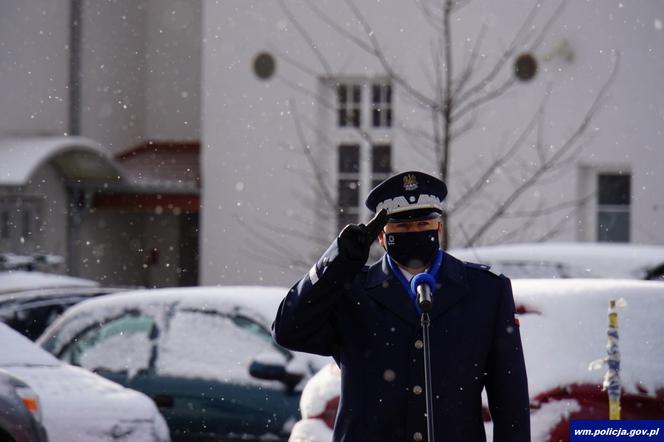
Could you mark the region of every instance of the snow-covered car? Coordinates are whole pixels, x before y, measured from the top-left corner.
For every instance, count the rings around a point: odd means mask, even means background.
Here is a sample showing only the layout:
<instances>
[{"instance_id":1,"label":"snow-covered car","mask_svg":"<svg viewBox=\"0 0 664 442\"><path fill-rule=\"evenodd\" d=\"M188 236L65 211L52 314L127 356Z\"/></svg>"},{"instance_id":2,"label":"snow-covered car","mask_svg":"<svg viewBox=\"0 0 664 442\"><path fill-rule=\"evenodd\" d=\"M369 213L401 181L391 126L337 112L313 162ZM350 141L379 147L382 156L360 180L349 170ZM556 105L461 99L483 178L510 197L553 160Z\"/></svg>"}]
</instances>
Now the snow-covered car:
<instances>
[{"instance_id":1,"label":"snow-covered car","mask_svg":"<svg viewBox=\"0 0 664 442\"><path fill-rule=\"evenodd\" d=\"M0 271L0 297L7 294L26 290L43 289L47 288L80 287L95 287L101 284L91 280L64 275L40 272L36 271L14 270L7 270L5 271Z\"/></svg>"},{"instance_id":2,"label":"snow-covered car","mask_svg":"<svg viewBox=\"0 0 664 442\"><path fill-rule=\"evenodd\" d=\"M51 323L69 307L84 300L94 297L128 290L126 288L92 286L71 287L59 287L37 288L12 292L6 292L0 296L0 321L6 324L32 340L37 339Z\"/></svg>"},{"instance_id":3,"label":"snow-covered car","mask_svg":"<svg viewBox=\"0 0 664 442\"><path fill-rule=\"evenodd\" d=\"M532 440L539 442L569 441L569 420L574 419L608 419L608 396L601 388L606 370L588 370L591 363L606 356L609 301L624 298L626 307L618 309L619 350L621 357L621 380L622 384L621 415L622 419L664 419L664 321L661 316L664 309L664 283L649 281L594 279L574 279L554 280L512 280L527 368L531 409ZM301 406L303 419L295 425L291 437L291 442L331 442L333 425L329 421L330 410L338 400L340 381L339 371L325 367L311 379L304 389ZM492 440L492 429L488 407L485 409L487 440Z\"/></svg>"},{"instance_id":4,"label":"snow-covered car","mask_svg":"<svg viewBox=\"0 0 664 442\"><path fill-rule=\"evenodd\" d=\"M0 324L0 340L2 347L0 354L0 368L5 370L29 386L39 398L43 425L51 442L65 441L69 442L124 441L168 442L170 440L167 426L154 403L146 396L105 379L79 367L74 367L59 360L4 324Z\"/></svg>"},{"instance_id":5,"label":"snow-covered car","mask_svg":"<svg viewBox=\"0 0 664 442\"><path fill-rule=\"evenodd\" d=\"M167 421L173 440L196 440L219 441L267 439L286 440L294 423L299 418L300 380L311 375L329 359L294 353L277 346L273 341L269 329L279 304L288 289L264 287L196 287L141 290L109 295L80 303L67 310L37 341L45 349L64 361L89 369L112 380L145 393L155 400Z\"/></svg>"},{"instance_id":6,"label":"snow-covered car","mask_svg":"<svg viewBox=\"0 0 664 442\"><path fill-rule=\"evenodd\" d=\"M523 243L449 250L450 254L464 261L479 262L489 265L496 272L503 273L511 278L612 278L658 280L664 279L664 246L609 243Z\"/></svg>"},{"instance_id":7,"label":"snow-covered car","mask_svg":"<svg viewBox=\"0 0 664 442\"><path fill-rule=\"evenodd\" d=\"M0 441L7 442L48 442L46 432L41 423L41 404L38 396L28 385L5 370L0 369Z\"/></svg>"}]
</instances>

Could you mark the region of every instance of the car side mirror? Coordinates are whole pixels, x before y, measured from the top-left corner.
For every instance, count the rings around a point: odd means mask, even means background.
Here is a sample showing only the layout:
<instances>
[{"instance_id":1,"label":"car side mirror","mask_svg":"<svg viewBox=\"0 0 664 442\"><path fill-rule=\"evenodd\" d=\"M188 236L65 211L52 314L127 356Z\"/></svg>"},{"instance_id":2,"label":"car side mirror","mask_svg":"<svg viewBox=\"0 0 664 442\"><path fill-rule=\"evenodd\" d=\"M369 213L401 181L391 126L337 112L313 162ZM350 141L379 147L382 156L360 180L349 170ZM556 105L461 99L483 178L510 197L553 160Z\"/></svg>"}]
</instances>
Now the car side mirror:
<instances>
[{"instance_id":1,"label":"car side mirror","mask_svg":"<svg viewBox=\"0 0 664 442\"><path fill-rule=\"evenodd\" d=\"M295 373L289 372L286 368L287 361L283 358L279 358L272 354L262 354L255 357L252 361L249 368L249 374L257 379L272 380L278 381L286 385L287 389L292 389L300 382L304 375L299 373Z\"/></svg>"}]
</instances>

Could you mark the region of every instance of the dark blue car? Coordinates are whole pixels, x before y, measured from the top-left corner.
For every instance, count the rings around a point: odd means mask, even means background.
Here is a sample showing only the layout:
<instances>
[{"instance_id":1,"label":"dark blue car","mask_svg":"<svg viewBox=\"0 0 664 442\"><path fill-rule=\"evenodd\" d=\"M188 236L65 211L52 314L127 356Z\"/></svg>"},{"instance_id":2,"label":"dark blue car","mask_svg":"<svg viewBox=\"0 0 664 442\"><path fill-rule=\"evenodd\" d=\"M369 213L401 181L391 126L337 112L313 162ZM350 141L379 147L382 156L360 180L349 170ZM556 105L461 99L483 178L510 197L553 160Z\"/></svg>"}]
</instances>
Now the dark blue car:
<instances>
[{"instance_id":1,"label":"dark blue car","mask_svg":"<svg viewBox=\"0 0 664 442\"><path fill-rule=\"evenodd\" d=\"M114 381L147 394L157 403L170 428L172 440L220 441L251 440L287 440L291 427L299 417L300 380L321 366L322 360L301 354L294 354L276 345L268 332L270 319L286 289L253 287L225 287L221 288L181 288L133 291L86 301L71 308L39 338L38 343L62 360L91 370Z\"/></svg>"}]
</instances>

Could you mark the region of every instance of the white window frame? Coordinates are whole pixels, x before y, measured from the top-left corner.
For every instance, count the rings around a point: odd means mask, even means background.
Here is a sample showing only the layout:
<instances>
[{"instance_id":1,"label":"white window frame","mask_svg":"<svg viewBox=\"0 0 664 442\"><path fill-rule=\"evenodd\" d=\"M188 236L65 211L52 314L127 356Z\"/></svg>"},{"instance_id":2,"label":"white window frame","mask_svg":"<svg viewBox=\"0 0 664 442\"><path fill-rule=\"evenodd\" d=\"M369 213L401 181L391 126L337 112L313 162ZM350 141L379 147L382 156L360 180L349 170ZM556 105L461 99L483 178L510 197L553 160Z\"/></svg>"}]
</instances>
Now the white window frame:
<instances>
[{"instance_id":1,"label":"white window frame","mask_svg":"<svg viewBox=\"0 0 664 442\"><path fill-rule=\"evenodd\" d=\"M630 200L633 196L634 187L633 182L634 175L632 173L630 165L626 164L605 164L601 165L591 164L581 164L578 170L578 179L579 217L579 222L576 232L576 237L578 241L585 242L598 242L599 213L601 208L609 210L618 210L629 211L629 240L633 239L633 227L632 204L627 206L623 205L615 207L599 204L599 176L607 174L626 175L630 175L632 182Z\"/></svg>"},{"instance_id":2,"label":"white window frame","mask_svg":"<svg viewBox=\"0 0 664 442\"><path fill-rule=\"evenodd\" d=\"M374 128L388 128L392 127L393 121L393 87L391 83L387 82L374 82L371 86L371 126ZM375 123L374 118L374 114L378 111L378 124ZM374 99L376 87L378 91L378 100Z\"/></svg>"},{"instance_id":3,"label":"white window frame","mask_svg":"<svg viewBox=\"0 0 664 442\"><path fill-rule=\"evenodd\" d=\"M603 171L596 174L597 187L596 210L596 219L595 223L596 227L596 240L600 243L600 213L618 213L627 214L627 237L626 241L619 241L613 240L601 242L630 242L631 238L631 226L632 222L631 211L632 203L631 205L632 191L633 187L631 183L632 181L632 177L631 173L620 171L606 172L608 171ZM628 177L630 185L628 199L628 204L601 204L599 200L600 192L599 184L600 176L604 176L610 175L617 176Z\"/></svg>"},{"instance_id":4,"label":"white window frame","mask_svg":"<svg viewBox=\"0 0 664 442\"><path fill-rule=\"evenodd\" d=\"M339 146L346 144L354 144L359 145L359 191L357 213L359 222L366 222L371 214L364 204L366 197L372 188L373 179L384 179L391 175L394 168L395 149L394 116L394 105L395 95L394 86L385 77L348 77L324 80L327 85L329 103L334 104L334 116L332 124L326 125L327 138L334 147L333 163L335 192L341 179L350 178L339 172ZM359 85L361 89L360 104L360 127L339 126L339 107L337 87L340 84ZM385 125L377 127L373 127L373 112L374 108L373 95L373 85L385 85L390 84L392 101L389 105L391 116L390 126ZM372 168L373 145L390 145L390 172L374 174ZM334 227L337 228L337 216L334 220ZM387 109L388 103L380 103Z\"/></svg>"},{"instance_id":5,"label":"white window frame","mask_svg":"<svg viewBox=\"0 0 664 442\"><path fill-rule=\"evenodd\" d=\"M4 250L11 251L15 253L23 253L30 252L35 245L39 242L41 235L43 200L39 196L25 195L7 195L5 196L0 196L0 224L0 245Z\"/></svg>"}]
</instances>

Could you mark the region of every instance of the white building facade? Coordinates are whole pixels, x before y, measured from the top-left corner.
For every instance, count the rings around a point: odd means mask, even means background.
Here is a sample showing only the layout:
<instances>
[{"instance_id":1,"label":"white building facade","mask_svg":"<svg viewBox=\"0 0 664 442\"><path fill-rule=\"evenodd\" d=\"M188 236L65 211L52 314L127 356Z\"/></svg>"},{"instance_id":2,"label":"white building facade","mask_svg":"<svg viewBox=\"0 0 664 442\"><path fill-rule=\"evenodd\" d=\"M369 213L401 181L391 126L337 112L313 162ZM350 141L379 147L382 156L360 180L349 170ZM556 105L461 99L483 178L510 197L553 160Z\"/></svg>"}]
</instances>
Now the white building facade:
<instances>
[{"instance_id":1,"label":"white building facade","mask_svg":"<svg viewBox=\"0 0 664 442\"><path fill-rule=\"evenodd\" d=\"M197 284L197 240L199 196L198 167L200 107L201 3L195 2L150 0L126 2L82 0L9 0L0 4L0 159L0 254L57 255L64 261L56 270L109 284L154 285Z\"/></svg>"},{"instance_id":2,"label":"white building facade","mask_svg":"<svg viewBox=\"0 0 664 442\"><path fill-rule=\"evenodd\" d=\"M392 173L413 169L440 175L441 153L433 148L445 134L437 104L444 103L446 74L449 64L454 104L447 177L450 247L529 241L613 241L663 245L664 201L662 197L664 93L659 86L664 72L664 5L657 1L627 2L590 1L540 4L527 0L465 2L450 18L451 59L438 49L446 40L439 2L394 0L342 2L292 2L231 0L203 3L202 136L203 198L201 246L201 283L289 284L308 268L345 223L370 217L362 202L373 185ZM532 77L523 81L515 76L515 59L524 54L537 65ZM520 76L530 67L521 65Z\"/></svg>"}]
</instances>

